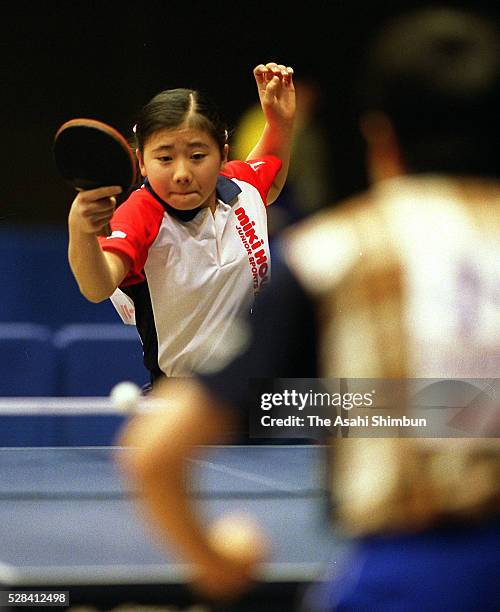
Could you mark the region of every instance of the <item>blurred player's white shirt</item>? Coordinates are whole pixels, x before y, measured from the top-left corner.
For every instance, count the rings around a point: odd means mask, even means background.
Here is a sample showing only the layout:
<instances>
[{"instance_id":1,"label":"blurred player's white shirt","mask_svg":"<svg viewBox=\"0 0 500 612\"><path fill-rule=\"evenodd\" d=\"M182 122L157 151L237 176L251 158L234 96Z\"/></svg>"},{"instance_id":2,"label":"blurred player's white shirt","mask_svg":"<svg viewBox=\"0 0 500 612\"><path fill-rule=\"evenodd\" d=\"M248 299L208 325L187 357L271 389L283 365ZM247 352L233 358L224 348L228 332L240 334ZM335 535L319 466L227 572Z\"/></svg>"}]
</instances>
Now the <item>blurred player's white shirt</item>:
<instances>
[{"instance_id":1,"label":"blurred player's white shirt","mask_svg":"<svg viewBox=\"0 0 500 612\"><path fill-rule=\"evenodd\" d=\"M269 156L252 162L228 162L219 180L217 190L218 203L214 214L207 208L201 209L193 219L186 221L175 217L165 209L166 204L146 185L132 194L128 200L118 208L111 222L112 234L108 239L100 239L101 248L124 255L132 264L129 274L111 300L125 323L136 323L143 343L146 367L157 374L161 371L168 376L187 376L195 369L200 371L211 367L216 356L225 352L220 349L230 342L230 332L233 321L250 310L254 296L269 279L271 264L267 230L266 196L281 165L280 159Z\"/></svg>"},{"instance_id":2,"label":"blurred player's white shirt","mask_svg":"<svg viewBox=\"0 0 500 612\"><path fill-rule=\"evenodd\" d=\"M449 180L434 176L398 178L383 182L369 192L353 199L338 209L333 209L302 223L298 231L291 231L286 241L286 259L299 280L319 305L322 329L320 333L320 360L323 377L395 378L406 377L497 377L500 354L500 187L498 183L475 180Z\"/></svg>"}]
</instances>

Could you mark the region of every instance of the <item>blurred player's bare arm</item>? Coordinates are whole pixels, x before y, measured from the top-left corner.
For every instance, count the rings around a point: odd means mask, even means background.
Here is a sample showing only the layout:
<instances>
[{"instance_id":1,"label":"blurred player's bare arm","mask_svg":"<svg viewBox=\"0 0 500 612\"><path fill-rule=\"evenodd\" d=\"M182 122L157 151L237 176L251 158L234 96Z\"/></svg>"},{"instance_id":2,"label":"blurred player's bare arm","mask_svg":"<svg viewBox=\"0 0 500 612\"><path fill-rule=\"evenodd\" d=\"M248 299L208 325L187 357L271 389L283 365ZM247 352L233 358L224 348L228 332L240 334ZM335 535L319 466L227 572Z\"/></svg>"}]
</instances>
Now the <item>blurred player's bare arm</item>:
<instances>
[{"instance_id":1,"label":"blurred player's bare arm","mask_svg":"<svg viewBox=\"0 0 500 612\"><path fill-rule=\"evenodd\" d=\"M198 519L195 508L186 491L186 464L188 457L192 457L196 446L215 444L226 440L233 426L234 414L215 403L201 385L191 380L181 382L170 380L158 384L154 393L158 397L172 396L176 399L163 409L136 416L127 424L121 436L120 445L133 447L133 451L125 455L121 453L116 457L126 472L141 489L141 498L157 532L169 548L173 547L198 569L193 579L194 586L206 595L217 599L235 596L249 585L251 573L261 549L256 534L246 534L250 539L255 538L254 545L236 546L221 548L227 538L219 537L216 542Z\"/></svg>"}]
</instances>

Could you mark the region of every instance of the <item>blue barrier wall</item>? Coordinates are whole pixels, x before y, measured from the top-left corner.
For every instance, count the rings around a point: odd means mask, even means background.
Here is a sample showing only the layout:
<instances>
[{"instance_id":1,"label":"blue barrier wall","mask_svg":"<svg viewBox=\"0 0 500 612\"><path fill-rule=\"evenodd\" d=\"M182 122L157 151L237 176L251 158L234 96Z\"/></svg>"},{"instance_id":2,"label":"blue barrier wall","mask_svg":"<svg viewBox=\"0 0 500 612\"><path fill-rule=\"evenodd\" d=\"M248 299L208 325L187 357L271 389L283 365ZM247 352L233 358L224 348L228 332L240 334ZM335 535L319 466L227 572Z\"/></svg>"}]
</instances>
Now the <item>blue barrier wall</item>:
<instances>
[{"instance_id":1,"label":"blue barrier wall","mask_svg":"<svg viewBox=\"0 0 500 612\"><path fill-rule=\"evenodd\" d=\"M64 326L54 332L47 326L29 323L0 323L0 397L49 396L107 396L116 384L125 380L131 381L142 387L149 382L149 374L143 364L142 348L136 328L116 323L89 324L83 323Z\"/></svg>"},{"instance_id":2,"label":"blue barrier wall","mask_svg":"<svg viewBox=\"0 0 500 612\"><path fill-rule=\"evenodd\" d=\"M142 362L143 356L138 334L135 326L127 326L123 324L85 324L66 325L52 336L58 363L57 395L68 396L107 396L116 384L125 380L131 381L141 386L148 382L149 376Z\"/></svg>"},{"instance_id":3,"label":"blue barrier wall","mask_svg":"<svg viewBox=\"0 0 500 612\"><path fill-rule=\"evenodd\" d=\"M1 290L0 309L0 322L27 322L44 324L54 329L70 323L113 322L117 324L120 320L109 300L99 304L91 304L80 293L70 270L67 258L68 239L66 230L62 228L39 227L27 228L0 226L0 286Z\"/></svg>"},{"instance_id":4,"label":"blue barrier wall","mask_svg":"<svg viewBox=\"0 0 500 612\"><path fill-rule=\"evenodd\" d=\"M46 326L30 323L0 323L0 396L49 396L55 394L57 387L57 377L58 361L56 355L56 350L50 329Z\"/></svg>"},{"instance_id":5,"label":"blue barrier wall","mask_svg":"<svg viewBox=\"0 0 500 612\"><path fill-rule=\"evenodd\" d=\"M66 228L44 227L21 227L0 225L0 396L94 395L106 395L117 380L128 377L139 384L148 382L148 375L142 363L142 349L137 331L132 326L124 326L109 300L96 304L90 303L80 293L69 266L67 256L68 237Z\"/></svg>"}]
</instances>

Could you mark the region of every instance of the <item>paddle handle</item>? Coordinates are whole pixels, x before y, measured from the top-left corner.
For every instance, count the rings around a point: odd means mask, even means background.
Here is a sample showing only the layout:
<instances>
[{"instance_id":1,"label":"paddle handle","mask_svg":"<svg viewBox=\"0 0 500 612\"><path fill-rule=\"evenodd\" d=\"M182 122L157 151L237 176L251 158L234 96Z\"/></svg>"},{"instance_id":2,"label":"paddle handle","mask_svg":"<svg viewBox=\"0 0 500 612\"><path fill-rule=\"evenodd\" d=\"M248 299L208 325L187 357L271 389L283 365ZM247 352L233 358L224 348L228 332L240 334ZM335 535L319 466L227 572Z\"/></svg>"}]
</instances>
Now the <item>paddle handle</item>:
<instances>
[{"instance_id":1,"label":"paddle handle","mask_svg":"<svg viewBox=\"0 0 500 612\"><path fill-rule=\"evenodd\" d=\"M104 227L99 234L100 236L104 236L107 237L111 235L112 231L110 226L108 222Z\"/></svg>"}]
</instances>

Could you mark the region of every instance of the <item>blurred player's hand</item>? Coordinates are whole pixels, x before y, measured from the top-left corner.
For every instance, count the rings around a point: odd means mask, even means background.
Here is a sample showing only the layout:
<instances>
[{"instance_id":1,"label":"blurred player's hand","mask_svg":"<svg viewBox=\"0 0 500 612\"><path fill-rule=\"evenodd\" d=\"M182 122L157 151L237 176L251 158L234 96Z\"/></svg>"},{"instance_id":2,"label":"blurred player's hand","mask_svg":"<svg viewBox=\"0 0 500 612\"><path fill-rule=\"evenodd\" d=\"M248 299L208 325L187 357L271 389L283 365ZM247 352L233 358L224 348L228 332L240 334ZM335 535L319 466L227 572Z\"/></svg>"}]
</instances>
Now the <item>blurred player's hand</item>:
<instances>
[{"instance_id":1,"label":"blurred player's hand","mask_svg":"<svg viewBox=\"0 0 500 612\"><path fill-rule=\"evenodd\" d=\"M193 587L207 598L217 600L226 600L235 599L251 588L254 578L256 566L267 556L268 552L264 533L250 517L242 514L234 514L223 516L212 524L208 532L208 540L212 549L216 554L214 560L207 566L202 566L194 579Z\"/></svg>"},{"instance_id":2,"label":"blurred player's hand","mask_svg":"<svg viewBox=\"0 0 500 612\"><path fill-rule=\"evenodd\" d=\"M116 196L123 190L118 186L110 186L79 192L72 204L69 216L69 222L80 231L87 234L98 235L102 233L109 222L113 214L116 207Z\"/></svg>"}]
</instances>

